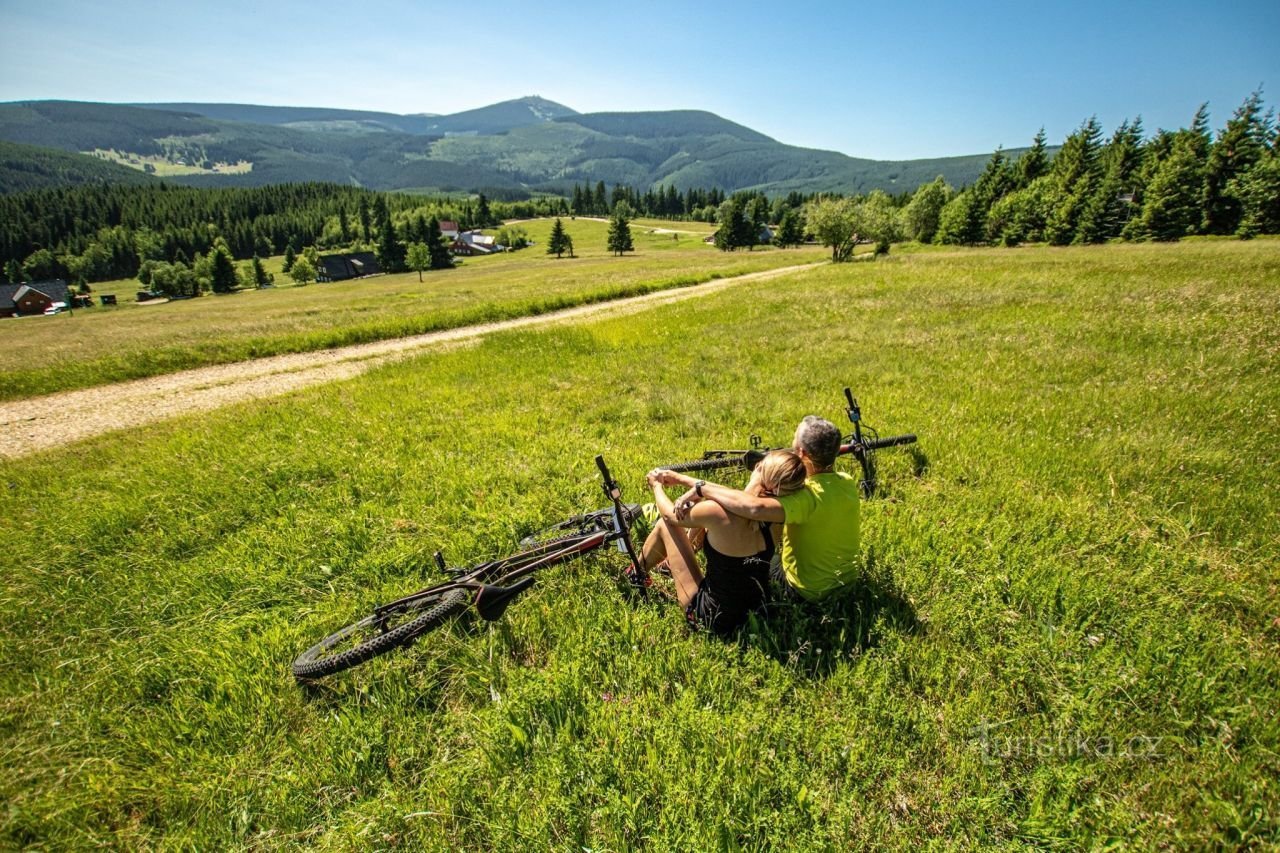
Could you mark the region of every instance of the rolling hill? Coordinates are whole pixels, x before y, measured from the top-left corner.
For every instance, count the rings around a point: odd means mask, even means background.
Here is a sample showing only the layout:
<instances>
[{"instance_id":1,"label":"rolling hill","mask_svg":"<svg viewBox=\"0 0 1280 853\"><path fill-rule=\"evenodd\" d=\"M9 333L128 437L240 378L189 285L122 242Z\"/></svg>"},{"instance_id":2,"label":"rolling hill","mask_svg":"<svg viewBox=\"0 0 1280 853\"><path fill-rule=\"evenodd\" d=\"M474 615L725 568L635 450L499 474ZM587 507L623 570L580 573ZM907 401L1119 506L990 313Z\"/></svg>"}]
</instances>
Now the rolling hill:
<instances>
[{"instance_id":1,"label":"rolling hill","mask_svg":"<svg viewBox=\"0 0 1280 853\"><path fill-rule=\"evenodd\" d=\"M251 186L300 181L332 181L388 190L485 191L508 194L542 191L565 192L576 183L630 184L641 189L656 185L762 190L770 193L834 191L865 192L878 188L894 192L908 191L940 174L956 186L972 183L989 157L983 154L927 160L879 161L788 145L704 110L582 113L543 98L527 97L447 116L409 115L336 109L224 104L179 104L125 105L51 101L0 104L0 140L93 155L180 183L203 186ZM0 179L0 191L26 188Z\"/></svg>"},{"instance_id":2,"label":"rolling hill","mask_svg":"<svg viewBox=\"0 0 1280 853\"><path fill-rule=\"evenodd\" d=\"M158 179L141 171L86 155L30 145L0 141L0 185L7 193L91 183L140 184L158 183Z\"/></svg>"}]
</instances>

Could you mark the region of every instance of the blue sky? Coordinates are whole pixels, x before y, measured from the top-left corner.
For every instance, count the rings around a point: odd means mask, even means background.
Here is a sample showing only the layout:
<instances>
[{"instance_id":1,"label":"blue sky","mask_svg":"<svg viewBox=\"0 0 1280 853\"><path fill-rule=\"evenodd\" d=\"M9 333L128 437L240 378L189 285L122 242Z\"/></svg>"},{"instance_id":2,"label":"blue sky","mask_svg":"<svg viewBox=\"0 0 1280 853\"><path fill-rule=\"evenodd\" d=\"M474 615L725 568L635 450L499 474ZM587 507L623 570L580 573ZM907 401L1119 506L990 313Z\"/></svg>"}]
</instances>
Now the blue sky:
<instances>
[{"instance_id":1,"label":"blue sky","mask_svg":"<svg viewBox=\"0 0 1280 853\"><path fill-rule=\"evenodd\" d=\"M1267 104L1280 104L1280 1L1265 2L1002 2L889 4L708 2L568 3L302 2L88 2L0 0L5 46L0 55L0 100L61 99L125 102L176 101L264 103L445 114L534 93L581 111L707 109L788 143L884 160L977 153L1027 144L1041 125L1054 143L1095 113L1107 129L1140 113L1148 130L1186 125L1200 102L1209 101L1215 128L1261 83Z\"/></svg>"}]
</instances>

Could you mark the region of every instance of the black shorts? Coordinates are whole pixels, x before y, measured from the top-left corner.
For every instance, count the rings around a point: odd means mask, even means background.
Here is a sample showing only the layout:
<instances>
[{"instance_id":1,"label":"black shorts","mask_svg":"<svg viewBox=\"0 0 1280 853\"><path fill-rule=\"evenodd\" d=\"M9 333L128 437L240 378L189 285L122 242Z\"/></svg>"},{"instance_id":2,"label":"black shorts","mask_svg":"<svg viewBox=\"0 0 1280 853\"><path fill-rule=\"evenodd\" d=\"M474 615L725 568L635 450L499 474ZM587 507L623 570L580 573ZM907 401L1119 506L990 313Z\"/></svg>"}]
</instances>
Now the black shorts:
<instances>
[{"instance_id":1,"label":"black shorts","mask_svg":"<svg viewBox=\"0 0 1280 853\"><path fill-rule=\"evenodd\" d=\"M746 623L750 614L760 607L745 606L740 602L731 601L717 595L707 584L703 583L685 609L685 616L692 628L706 630L720 637L730 637Z\"/></svg>"}]
</instances>

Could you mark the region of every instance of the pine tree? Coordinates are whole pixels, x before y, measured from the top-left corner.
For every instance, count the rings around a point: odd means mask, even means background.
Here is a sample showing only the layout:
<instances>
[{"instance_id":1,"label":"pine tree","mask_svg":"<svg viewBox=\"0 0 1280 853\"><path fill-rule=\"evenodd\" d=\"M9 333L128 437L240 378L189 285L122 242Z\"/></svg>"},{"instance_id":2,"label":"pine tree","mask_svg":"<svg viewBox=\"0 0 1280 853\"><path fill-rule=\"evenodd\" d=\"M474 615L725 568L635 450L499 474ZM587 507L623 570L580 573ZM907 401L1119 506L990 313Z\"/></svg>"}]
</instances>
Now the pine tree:
<instances>
[{"instance_id":1,"label":"pine tree","mask_svg":"<svg viewBox=\"0 0 1280 853\"><path fill-rule=\"evenodd\" d=\"M1041 127L1034 139L1031 147L1021 155L1016 162L1017 182L1017 189L1025 188L1048 171L1049 165L1049 159L1047 155L1045 129Z\"/></svg>"},{"instance_id":2,"label":"pine tree","mask_svg":"<svg viewBox=\"0 0 1280 853\"><path fill-rule=\"evenodd\" d=\"M1096 118L1092 117L1067 138L1051 165L1049 173L1052 189L1048 199L1049 208L1046 213L1045 237L1054 245L1067 245L1074 239L1079 218L1088 200L1096 190L1096 183L1100 176L1098 163L1101 146L1101 127Z\"/></svg>"},{"instance_id":3,"label":"pine tree","mask_svg":"<svg viewBox=\"0 0 1280 853\"><path fill-rule=\"evenodd\" d=\"M344 244L349 244L351 240L350 227L345 208L339 208L338 217L339 228L341 239Z\"/></svg>"},{"instance_id":4,"label":"pine tree","mask_svg":"<svg viewBox=\"0 0 1280 853\"><path fill-rule=\"evenodd\" d=\"M1141 161L1141 119L1132 124L1124 120L1100 156L1102 176L1095 190L1082 209L1073 242L1077 244L1099 243L1120 235L1133 213L1134 175Z\"/></svg>"},{"instance_id":5,"label":"pine tree","mask_svg":"<svg viewBox=\"0 0 1280 853\"><path fill-rule=\"evenodd\" d=\"M380 267L384 272L393 273L405 271L405 248L398 238L393 224L389 215L381 220L379 237L377 246L375 250Z\"/></svg>"},{"instance_id":6,"label":"pine tree","mask_svg":"<svg viewBox=\"0 0 1280 853\"><path fill-rule=\"evenodd\" d=\"M803 241L803 231L799 215L794 209L788 208L782 214L778 230L774 237L774 245L783 248L799 246Z\"/></svg>"},{"instance_id":7,"label":"pine tree","mask_svg":"<svg viewBox=\"0 0 1280 853\"><path fill-rule=\"evenodd\" d=\"M454 265L449 245L440 228L438 219L433 215L427 222L425 242L430 255L430 270L451 269Z\"/></svg>"},{"instance_id":8,"label":"pine tree","mask_svg":"<svg viewBox=\"0 0 1280 853\"><path fill-rule=\"evenodd\" d=\"M252 275L255 285L260 288L270 285L273 281L273 275L267 272L258 255L254 254L252 261Z\"/></svg>"},{"instance_id":9,"label":"pine tree","mask_svg":"<svg viewBox=\"0 0 1280 853\"><path fill-rule=\"evenodd\" d=\"M739 199L733 197L723 202L719 207L718 216L719 227L715 234L714 245L722 251L732 251L741 246L746 245L750 228Z\"/></svg>"},{"instance_id":10,"label":"pine tree","mask_svg":"<svg viewBox=\"0 0 1280 853\"><path fill-rule=\"evenodd\" d=\"M358 209L358 221L360 226L362 242L368 243L370 239L370 226L371 226L369 206L365 197L361 196L359 200Z\"/></svg>"},{"instance_id":11,"label":"pine tree","mask_svg":"<svg viewBox=\"0 0 1280 853\"><path fill-rule=\"evenodd\" d=\"M976 244L988 240L986 224L988 214L993 204L1015 187L1017 178L1013 166L1005 156L1002 149L998 148L993 154L971 190L971 198L963 231L964 235L963 243Z\"/></svg>"},{"instance_id":12,"label":"pine tree","mask_svg":"<svg viewBox=\"0 0 1280 853\"><path fill-rule=\"evenodd\" d=\"M627 208L625 204L619 204L616 208L610 222L607 241L607 247L615 256L619 256L626 252L633 251L632 237L627 216Z\"/></svg>"},{"instance_id":13,"label":"pine tree","mask_svg":"<svg viewBox=\"0 0 1280 853\"><path fill-rule=\"evenodd\" d=\"M282 271L287 274L291 272L292 268L296 261L296 254L292 244L286 246L283 261Z\"/></svg>"},{"instance_id":14,"label":"pine tree","mask_svg":"<svg viewBox=\"0 0 1280 853\"><path fill-rule=\"evenodd\" d=\"M493 223L493 220L488 201L485 195L482 193L479 195L477 207L477 218L479 227L486 227Z\"/></svg>"},{"instance_id":15,"label":"pine tree","mask_svg":"<svg viewBox=\"0 0 1280 853\"><path fill-rule=\"evenodd\" d=\"M1280 233L1280 152L1273 149L1265 152L1247 172L1234 178L1227 186L1226 191L1241 205L1241 219L1235 234L1245 240L1260 233L1271 234Z\"/></svg>"},{"instance_id":16,"label":"pine tree","mask_svg":"<svg viewBox=\"0 0 1280 853\"><path fill-rule=\"evenodd\" d=\"M557 218L554 223L548 241L547 254L555 254L559 259L565 250L566 252L566 236L561 219Z\"/></svg>"},{"instance_id":17,"label":"pine tree","mask_svg":"<svg viewBox=\"0 0 1280 853\"><path fill-rule=\"evenodd\" d=\"M1155 240L1177 240L1194 232L1202 219L1203 167L1195 139L1189 134L1176 142L1170 154L1161 164L1148 188L1140 219L1143 232Z\"/></svg>"},{"instance_id":18,"label":"pine tree","mask_svg":"<svg viewBox=\"0 0 1280 853\"><path fill-rule=\"evenodd\" d=\"M1266 150L1267 128L1262 115L1261 93L1255 90L1234 113L1213 144L1207 159L1205 181L1205 209L1202 231L1212 234L1230 234L1237 230L1244 212L1240 200L1235 196L1227 192L1227 187L1236 177L1249 171L1261 158Z\"/></svg>"},{"instance_id":19,"label":"pine tree","mask_svg":"<svg viewBox=\"0 0 1280 853\"><path fill-rule=\"evenodd\" d=\"M239 281L235 265L229 249L224 241L219 240L212 248L209 259L210 279L213 292L218 293L229 293L238 289Z\"/></svg>"}]
</instances>

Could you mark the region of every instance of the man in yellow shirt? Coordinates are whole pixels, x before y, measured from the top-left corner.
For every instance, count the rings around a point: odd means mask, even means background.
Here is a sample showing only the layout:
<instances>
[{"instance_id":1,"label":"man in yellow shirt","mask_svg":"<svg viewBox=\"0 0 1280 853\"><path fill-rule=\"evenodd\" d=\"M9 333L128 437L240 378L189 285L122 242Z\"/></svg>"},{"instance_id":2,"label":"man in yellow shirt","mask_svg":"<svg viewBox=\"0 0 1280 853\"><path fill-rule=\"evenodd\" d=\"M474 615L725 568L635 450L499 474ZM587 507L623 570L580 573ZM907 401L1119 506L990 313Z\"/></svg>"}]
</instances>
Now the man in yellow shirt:
<instances>
[{"instance_id":1,"label":"man in yellow shirt","mask_svg":"<svg viewBox=\"0 0 1280 853\"><path fill-rule=\"evenodd\" d=\"M758 496L672 472L663 472L662 483L669 485L682 485L690 489L677 503L677 512L686 512L700 500L712 500L732 514L759 521L784 524L779 577L784 594L810 601L820 601L858 577L860 554L860 494L857 479L833 469L843 439L837 427L827 420L812 415L805 417L796 430L793 449L804 461L808 474L804 489L780 498Z\"/></svg>"}]
</instances>

